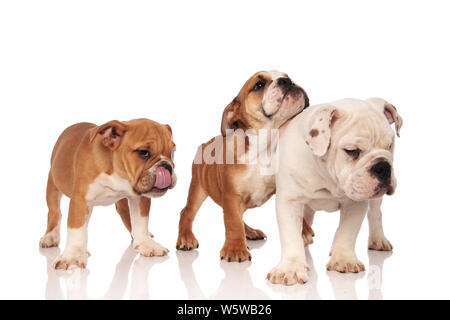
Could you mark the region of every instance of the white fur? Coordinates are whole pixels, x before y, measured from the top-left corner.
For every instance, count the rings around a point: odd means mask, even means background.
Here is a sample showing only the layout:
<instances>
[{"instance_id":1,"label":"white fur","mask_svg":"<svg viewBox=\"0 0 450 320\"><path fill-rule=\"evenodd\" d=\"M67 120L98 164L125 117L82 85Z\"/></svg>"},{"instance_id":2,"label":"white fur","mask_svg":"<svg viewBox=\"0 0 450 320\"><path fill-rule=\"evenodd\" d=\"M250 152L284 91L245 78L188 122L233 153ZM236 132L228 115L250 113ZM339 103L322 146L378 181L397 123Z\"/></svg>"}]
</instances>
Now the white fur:
<instances>
[{"instance_id":1,"label":"white fur","mask_svg":"<svg viewBox=\"0 0 450 320\"><path fill-rule=\"evenodd\" d=\"M262 167L256 164L247 166L247 171L244 177L237 177L238 181L245 181L246 185L252 186L251 200L255 206L261 206L267 199L268 195L273 193L275 189L275 175L265 175L261 174ZM240 184L235 184L238 186Z\"/></svg>"},{"instance_id":2,"label":"white fur","mask_svg":"<svg viewBox=\"0 0 450 320\"><path fill-rule=\"evenodd\" d=\"M40 240L39 246L42 248L47 248L59 245L60 241L60 222L58 222L58 225L51 231L45 234Z\"/></svg>"},{"instance_id":3,"label":"white fur","mask_svg":"<svg viewBox=\"0 0 450 320\"><path fill-rule=\"evenodd\" d=\"M142 255L147 256L163 256L167 254L168 250L160 245L152 239L151 235L148 231L148 225L149 217L141 215L139 203L140 201L139 197L133 197L128 199L130 214L132 230L133 244L133 248L139 251Z\"/></svg>"},{"instance_id":4,"label":"white fur","mask_svg":"<svg viewBox=\"0 0 450 320\"><path fill-rule=\"evenodd\" d=\"M272 137L272 133L269 124L264 129L260 129L257 134L252 134L248 133L249 139L249 147L247 152L243 154L238 162L247 164L247 171L244 177L237 176L235 185L239 187L242 186L242 181L245 181L245 186L251 186L251 199L254 205L260 206L266 201L268 196L274 192L275 188L275 173L277 169L278 159L277 144L278 146L278 130L276 137Z\"/></svg>"},{"instance_id":5,"label":"white fur","mask_svg":"<svg viewBox=\"0 0 450 320\"><path fill-rule=\"evenodd\" d=\"M88 186L88 191L85 197L88 206L95 206L99 205L106 206L113 204L119 200L132 195L132 188L128 180L120 177L115 173L111 175L107 175L106 173L102 173Z\"/></svg>"},{"instance_id":6,"label":"white fur","mask_svg":"<svg viewBox=\"0 0 450 320\"><path fill-rule=\"evenodd\" d=\"M369 202L368 216L369 230L369 240L368 247L371 249L378 250L389 251L393 249L392 245L386 237L385 237L382 224L382 215L380 207L381 207L382 198L371 200Z\"/></svg>"},{"instance_id":7,"label":"white fur","mask_svg":"<svg viewBox=\"0 0 450 320\"><path fill-rule=\"evenodd\" d=\"M89 255L87 248L87 242L88 238L87 229L88 221L90 216L91 208L87 215L85 224L79 228L67 228L67 241L66 246L62 254L55 260L54 265L59 268L66 269L70 269L76 267L80 267L84 268L86 266Z\"/></svg>"},{"instance_id":8,"label":"white fur","mask_svg":"<svg viewBox=\"0 0 450 320\"><path fill-rule=\"evenodd\" d=\"M338 157L327 159L330 151L322 157L314 154L310 147L306 143L313 117L324 106L315 106L304 111L291 121L280 140L280 163L279 170L276 176L276 201L277 215L282 249L281 260L278 266L269 273L268 277L271 282L289 285L297 283L304 283L307 279L305 257L302 235L302 221L305 211L309 211L308 220L312 221L314 211L318 210L335 211L340 209L340 223L333 242L328 269L345 272L358 272L364 270L364 266L358 260L354 251L355 242L368 207L368 203L371 202L369 222L370 228L370 239L381 245L387 245L381 225L381 212L379 208L382 200L366 200L354 201L348 195L347 179L355 174L352 170L360 170L362 166L367 166L369 160L363 159L354 168L348 169L344 164L340 165L337 161L345 161ZM352 99L345 99L326 105L360 117L368 117L372 123L372 128L360 136L357 131L354 138L358 137L358 143L366 143L371 149L366 151L368 155L384 155L392 164L392 154L385 150L380 152L379 146L373 143L380 137L393 137L393 132L381 111L376 114L366 101ZM354 124L359 120L355 117L350 117L345 129L347 134L339 135L339 131L332 134L331 139L335 136L350 139L353 132L346 129L361 130ZM335 146L340 146L339 141L333 141ZM393 185L395 180L392 172Z\"/></svg>"},{"instance_id":9,"label":"white fur","mask_svg":"<svg viewBox=\"0 0 450 320\"><path fill-rule=\"evenodd\" d=\"M308 268L306 262L303 238L302 235L302 221L305 209L303 204L297 201L293 201L277 195L276 200L277 219L280 232L280 238L282 249L282 254L280 263L273 269L269 273L268 277L272 282L287 285L292 285L296 283L305 283L308 279L306 272Z\"/></svg>"},{"instance_id":10,"label":"white fur","mask_svg":"<svg viewBox=\"0 0 450 320\"><path fill-rule=\"evenodd\" d=\"M272 81L269 87L265 90L262 102L262 106L266 113L266 114L271 115L276 113L281 105L280 101L283 96L283 94L277 84L277 80L282 77L286 77L283 74L277 71L269 71L270 76L271 74Z\"/></svg>"}]
</instances>

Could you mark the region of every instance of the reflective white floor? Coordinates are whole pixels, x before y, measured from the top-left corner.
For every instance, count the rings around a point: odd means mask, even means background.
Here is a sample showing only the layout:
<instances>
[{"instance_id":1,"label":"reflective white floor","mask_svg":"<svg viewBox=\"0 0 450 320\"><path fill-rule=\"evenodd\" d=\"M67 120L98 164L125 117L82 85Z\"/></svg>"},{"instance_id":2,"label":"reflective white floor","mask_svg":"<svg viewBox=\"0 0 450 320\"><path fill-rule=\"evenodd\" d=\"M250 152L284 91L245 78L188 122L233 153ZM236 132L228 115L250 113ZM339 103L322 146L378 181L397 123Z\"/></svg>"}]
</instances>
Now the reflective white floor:
<instances>
[{"instance_id":1,"label":"reflective white floor","mask_svg":"<svg viewBox=\"0 0 450 320\"><path fill-rule=\"evenodd\" d=\"M63 198L62 205L63 219L62 242L59 248L38 249L38 240L45 229L46 217L44 190L36 185L36 193L25 202L21 202L21 211L4 216L0 229L2 260L0 267L0 299L22 298L27 299L385 299L450 298L450 294L447 289L450 284L448 247L450 235L448 231L448 216L440 208L443 204L409 201L415 190L413 184L406 184L392 197L385 199L383 206L386 235L394 246L394 252L376 252L367 250L368 227L365 220L357 241L356 252L368 271L357 274L343 274L325 271L328 254L339 219L338 213L317 213L313 227L316 234L313 244L307 250L308 263L311 267L309 283L289 287L273 285L265 279L267 272L278 263L280 255L279 237L274 208L274 198L262 207L248 211L244 218L250 226L261 229L268 235L267 240L248 242L253 258L251 262L231 263L220 261L219 252L224 240L224 230L221 209L209 199L204 204L198 214L194 225L194 231L200 243L199 249L189 252L175 251L179 211L189 179L181 174L180 185L164 197L153 201L150 216L150 230L158 242L170 249L168 257L160 258L146 258L138 255L130 246L130 238L113 207L96 207L90 220L88 248L91 254L86 270L54 271L51 264L64 247L66 234L65 225L68 200Z\"/></svg>"},{"instance_id":2,"label":"reflective white floor","mask_svg":"<svg viewBox=\"0 0 450 320\"><path fill-rule=\"evenodd\" d=\"M198 257L199 252L177 252L176 256L179 268L179 275L185 287L186 299L269 299L273 298L292 299L321 299L318 288L318 276L308 249L307 256L309 265L313 267L310 273L310 280L305 286L284 287L269 285L272 294L256 287L253 282L249 272L250 263L232 264L221 262L219 267L224 271L224 276L215 292L211 295L205 294L198 282L196 274L193 269L193 264ZM130 299L148 299L152 298L151 292L157 289L149 287L149 275L153 266L165 262L167 258L146 259L141 257L136 260L136 252L129 246L124 252L117 264L114 275L103 297L94 297L106 299L125 299L128 290ZM67 272L54 270L51 263L61 250L57 248L39 250L46 259L47 263L47 280L45 288L45 299L87 299L91 298L88 293L89 270L76 269ZM338 299L359 299L355 285L357 281L366 278L368 282L368 295L359 298L378 299L383 299L381 284L384 260L389 257L391 253L369 252L370 269L367 275L362 274L352 274L346 275L334 272L326 272L332 288L334 297Z\"/></svg>"},{"instance_id":3,"label":"reflective white floor","mask_svg":"<svg viewBox=\"0 0 450 320\"><path fill-rule=\"evenodd\" d=\"M268 240L248 241L253 258L251 262L231 263L220 261L219 253L224 237L220 210L211 200L206 201L197 218L194 230L200 242L200 249L189 252L176 251L174 247L176 236L177 214L163 214L163 208L175 210L175 205L168 199L157 199L153 204L150 231L155 235L155 239L171 250L168 257L148 258L140 256L130 247L130 238L112 207L97 207L89 225L89 249L91 256L86 270L75 269L68 271L53 270L52 261L63 250L64 240L59 248L38 249L38 241L45 222L44 214L34 216L33 221L24 225L28 235L2 248L5 259L0 266L0 298L51 299L352 299L445 298L450 297L446 289L450 283L448 273L445 269L426 270L430 265L447 265L447 253L429 247L415 236L415 229L426 226L426 221L411 220L408 227L401 228L402 215L386 214L386 234L394 244L394 252L379 252L366 250L367 226L365 221L358 239L356 250L367 271L359 274L343 274L325 271L328 253L338 221L338 214L319 213L314 223L316 235L314 244L307 249L308 264L311 268L308 284L289 287L274 285L265 280L266 273L277 264L280 252L277 227L273 210L274 205L273 198L266 206L247 212L246 219L249 225L263 229L268 236ZM394 210L396 203L393 198L385 202L385 211ZM436 241L436 245L445 245L443 241ZM65 199L63 209L68 205ZM3 238L7 231L4 227Z\"/></svg>"}]
</instances>

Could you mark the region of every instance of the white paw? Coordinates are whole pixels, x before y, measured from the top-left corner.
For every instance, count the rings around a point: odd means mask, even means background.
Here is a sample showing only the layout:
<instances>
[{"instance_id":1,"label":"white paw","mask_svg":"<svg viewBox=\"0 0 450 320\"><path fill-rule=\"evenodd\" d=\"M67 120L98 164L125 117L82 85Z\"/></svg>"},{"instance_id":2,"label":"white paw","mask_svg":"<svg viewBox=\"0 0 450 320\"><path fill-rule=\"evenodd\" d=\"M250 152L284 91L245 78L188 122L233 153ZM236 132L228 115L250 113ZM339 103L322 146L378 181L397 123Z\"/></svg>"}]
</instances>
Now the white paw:
<instances>
[{"instance_id":1,"label":"white paw","mask_svg":"<svg viewBox=\"0 0 450 320\"><path fill-rule=\"evenodd\" d=\"M267 278L269 281L275 284L292 285L299 283L302 284L306 283L308 280L307 272L309 268L306 264L297 262L298 263L285 263L281 262L278 266L274 268L268 273Z\"/></svg>"},{"instance_id":2,"label":"white paw","mask_svg":"<svg viewBox=\"0 0 450 320\"><path fill-rule=\"evenodd\" d=\"M39 246L42 248L46 248L55 247L59 245L60 241L60 233L59 228L56 228L51 231L52 232L47 233L40 239Z\"/></svg>"},{"instance_id":3,"label":"white paw","mask_svg":"<svg viewBox=\"0 0 450 320\"><path fill-rule=\"evenodd\" d=\"M150 238L148 238L144 240L139 242L135 241L133 244L133 248L138 251L141 255L148 257L157 256L162 256L166 255L170 251Z\"/></svg>"},{"instance_id":4,"label":"white paw","mask_svg":"<svg viewBox=\"0 0 450 320\"><path fill-rule=\"evenodd\" d=\"M383 235L379 235L381 236L373 236L369 238L368 244L368 248L372 250L385 251L392 251L393 247L389 240Z\"/></svg>"},{"instance_id":5,"label":"white paw","mask_svg":"<svg viewBox=\"0 0 450 320\"><path fill-rule=\"evenodd\" d=\"M333 252L331 256L330 260L327 265L327 271L337 271L343 273L356 273L360 272L365 271L365 267L363 263L359 261L355 254L352 252L348 252L343 253L339 252Z\"/></svg>"},{"instance_id":6,"label":"white paw","mask_svg":"<svg viewBox=\"0 0 450 320\"><path fill-rule=\"evenodd\" d=\"M64 250L64 252L55 260L54 265L54 269L62 269L66 270L71 269L78 267L81 268L85 268L87 264L87 260L90 255L88 252L80 248L69 248Z\"/></svg>"}]
</instances>

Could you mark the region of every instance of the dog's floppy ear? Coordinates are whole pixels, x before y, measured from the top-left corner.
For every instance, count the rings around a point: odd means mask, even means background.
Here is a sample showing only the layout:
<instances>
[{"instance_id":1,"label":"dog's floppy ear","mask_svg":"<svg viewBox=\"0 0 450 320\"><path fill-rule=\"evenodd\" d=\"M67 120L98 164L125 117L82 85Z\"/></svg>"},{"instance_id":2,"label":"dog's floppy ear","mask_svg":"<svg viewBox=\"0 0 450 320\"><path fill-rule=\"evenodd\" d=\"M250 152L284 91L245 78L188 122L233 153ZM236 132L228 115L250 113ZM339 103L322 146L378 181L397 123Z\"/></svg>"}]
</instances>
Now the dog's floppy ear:
<instances>
[{"instance_id":1,"label":"dog's floppy ear","mask_svg":"<svg viewBox=\"0 0 450 320\"><path fill-rule=\"evenodd\" d=\"M166 124L163 126L165 126L168 131L169 131L171 136L172 136L172 130L170 126L171 125Z\"/></svg>"},{"instance_id":2,"label":"dog's floppy ear","mask_svg":"<svg viewBox=\"0 0 450 320\"><path fill-rule=\"evenodd\" d=\"M321 157L327 153L330 144L331 134L331 129L334 123L338 117L338 113L336 108L332 106L327 106L322 107L313 114L310 120L310 123L308 135L306 139L306 144L310 147L314 155Z\"/></svg>"},{"instance_id":3,"label":"dog's floppy ear","mask_svg":"<svg viewBox=\"0 0 450 320\"><path fill-rule=\"evenodd\" d=\"M116 120L112 120L100 126L93 128L90 134L90 142L92 143L98 135L101 135L103 138L102 144L104 145L112 150L116 150L119 146L124 135L127 129L127 127L125 123Z\"/></svg>"},{"instance_id":4,"label":"dog's floppy ear","mask_svg":"<svg viewBox=\"0 0 450 320\"><path fill-rule=\"evenodd\" d=\"M226 131L229 129L235 129L233 130L240 129L238 128L244 129L241 121L240 120L239 109L241 105L241 104L238 98L237 97L233 99L233 100L224 110L222 118L221 126L221 130L222 136L226 136Z\"/></svg>"},{"instance_id":5,"label":"dog's floppy ear","mask_svg":"<svg viewBox=\"0 0 450 320\"><path fill-rule=\"evenodd\" d=\"M400 137L400 130L403 124L403 120L402 118L398 113L395 107L390 103L383 99L379 98L373 98L366 100L373 106L378 110L384 113L390 125L391 124L395 122L395 128L397 136Z\"/></svg>"}]
</instances>

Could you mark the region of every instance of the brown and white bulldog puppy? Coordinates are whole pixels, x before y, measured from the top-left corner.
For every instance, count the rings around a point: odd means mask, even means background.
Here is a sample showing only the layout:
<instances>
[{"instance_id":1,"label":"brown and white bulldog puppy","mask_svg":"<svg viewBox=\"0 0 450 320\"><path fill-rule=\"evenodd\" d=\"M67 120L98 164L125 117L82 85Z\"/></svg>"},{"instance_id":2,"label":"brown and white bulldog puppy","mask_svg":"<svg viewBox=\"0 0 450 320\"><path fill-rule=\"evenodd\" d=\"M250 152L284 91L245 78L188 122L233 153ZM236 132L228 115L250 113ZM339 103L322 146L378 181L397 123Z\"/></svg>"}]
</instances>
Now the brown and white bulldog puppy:
<instances>
[{"instance_id":1,"label":"brown and white bulldog puppy","mask_svg":"<svg viewBox=\"0 0 450 320\"><path fill-rule=\"evenodd\" d=\"M85 268L89 254L87 250L87 226L93 207L110 205L124 198L129 207L128 216L121 215L123 220L130 223L130 230L133 240L133 247L145 256L163 256L169 251L154 241L148 233L148 215L150 207L150 198L159 197L175 186L176 176L174 172L173 153L175 147L170 127L147 119L136 119L123 122L113 120L99 126L89 123L78 123L67 128L60 136L53 150L47 188L48 222L46 234L40 239L40 247L44 248L58 246L60 241L60 222L61 218L60 203L61 196L65 195L70 198L67 242L65 250L56 260L54 266L58 269L67 269L73 267Z\"/></svg>"},{"instance_id":2,"label":"brown and white bulldog puppy","mask_svg":"<svg viewBox=\"0 0 450 320\"><path fill-rule=\"evenodd\" d=\"M238 94L224 110L221 129L223 135L214 138L200 147L192 167L192 178L185 208L181 212L176 249L187 250L198 248L198 242L192 231L192 225L196 214L204 200L209 196L223 208L226 237L220 256L227 261L243 261L252 259L246 244L246 239L262 239L266 237L262 231L253 229L244 223L243 214L247 209L261 206L275 193L275 183L274 172L264 172L267 168L256 159L262 153L273 154L277 143L267 136L273 129L277 130L290 119L309 105L308 97L303 89L297 85L284 73L276 71L261 71L249 78ZM261 133L266 139L258 139L257 135Z\"/></svg>"}]
</instances>

